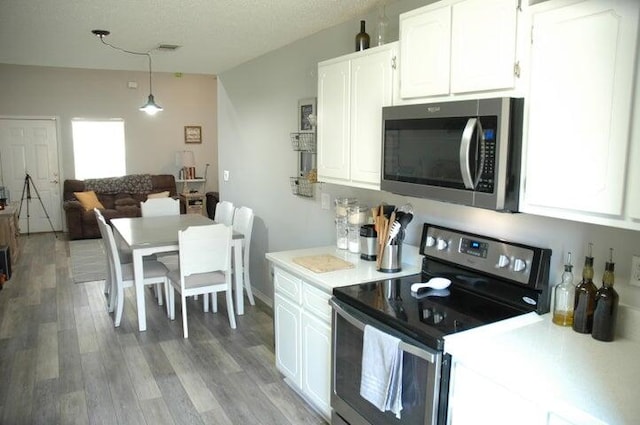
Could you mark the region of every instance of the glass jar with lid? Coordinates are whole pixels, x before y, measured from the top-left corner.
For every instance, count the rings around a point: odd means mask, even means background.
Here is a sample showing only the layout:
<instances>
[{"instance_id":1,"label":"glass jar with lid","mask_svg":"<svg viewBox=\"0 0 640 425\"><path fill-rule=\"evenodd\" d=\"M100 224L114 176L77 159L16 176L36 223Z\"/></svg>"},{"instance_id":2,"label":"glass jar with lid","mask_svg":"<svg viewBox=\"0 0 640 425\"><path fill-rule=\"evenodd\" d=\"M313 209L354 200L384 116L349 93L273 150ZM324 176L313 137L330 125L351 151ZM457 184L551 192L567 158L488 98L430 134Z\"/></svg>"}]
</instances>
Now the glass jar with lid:
<instances>
[{"instance_id":1,"label":"glass jar with lid","mask_svg":"<svg viewBox=\"0 0 640 425\"><path fill-rule=\"evenodd\" d=\"M358 226L358 230L360 226L368 223L368 219L371 214L370 210L367 206L357 203L351 205L347 208L347 212L348 224L352 226Z\"/></svg>"},{"instance_id":2,"label":"glass jar with lid","mask_svg":"<svg viewBox=\"0 0 640 425\"><path fill-rule=\"evenodd\" d=\"M334 202L335 202L335 213L336 217L347 217L349 208L358 204L357 198L351 198L345 197L343 198L336 198Z\"/></svg>"}]
</instances>

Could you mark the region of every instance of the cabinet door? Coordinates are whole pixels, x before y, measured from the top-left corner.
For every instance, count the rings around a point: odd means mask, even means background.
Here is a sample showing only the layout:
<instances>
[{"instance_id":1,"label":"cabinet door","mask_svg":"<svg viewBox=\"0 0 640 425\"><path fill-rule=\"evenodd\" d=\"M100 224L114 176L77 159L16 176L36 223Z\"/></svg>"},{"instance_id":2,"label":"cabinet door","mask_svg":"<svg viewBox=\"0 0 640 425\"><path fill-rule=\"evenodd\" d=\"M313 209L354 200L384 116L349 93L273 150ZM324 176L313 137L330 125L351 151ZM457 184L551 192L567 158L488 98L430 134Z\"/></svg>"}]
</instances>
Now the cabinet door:
<instances>
[{"instance_id":1,"label":"cabinet door","mask_svg":"<svg viewBox=\"0 0 640 425\"><path fill-rule=\"evenodd\" d=\"M400 58L401 62L400 73L400 90L402 98L409 98L449 94L451 15L451 7L447 6L436 9L419 12L410 12L400 16Z\"/></svg>"},{"instance_id":2,"label":"cabinet door","mask_svg":"<svg viewBox=\"0 0 640 425\"><path fill-rule=\"evenodd\" d=\"M275 339L275 347L276 367L299 388L301 387L301 380L302 376L301 369L301 308L293 302L277 293L274 294L274 317Z\"/></svg>"},{"instance_id":3,"label":"cabinet door","mask_svg":"<svg viewBox=\"0 0 640 425\"><path fill-rule=\"evenodd\" d=\"M528 206L560 208L574 212L618 216L622 213L629 126L634 64L632 52L636 51L638 8L637 2L620 2L612 0L591 0L533 15L531 76L524 204ZM551 211L548 215L563 216Z\"/></svg>"},{"instance_id":4,"label":"cabinet door","mask_svg":"<svg viewBox=\"0 0 640 425\"><path fill-rule=\"evenodd\" d=\"M351 67L351 177L352 183L373 189L379 189L380 184L382 137L382 118L381 107L390 105L392 101L393 75L392 61L395 54L395 49L384 49L352 60Z\"/></svg>"},{"instance_id":5,"label":"cabinet door","mask_svg":"<svg viewBox=\"0 0 640 425\"><path fill-rule=\"evenodd\" d=\"M331 329L329 324L317 318L311 314L305 311L302 317L302 336L303 344L302 348L303 364L303 375L302 384L303 392L316 406L324 415L328 420L331 414L330 399L331 354Z\"/></svg>"},{"instance_id":6,"label":"cabinet door","mask_svg":"<svg viewBox=\"0 0 640 425\"><path fill-rule=\"evenodd\" d=\"M640 85L638 77L637 78L635 89L633 110L631 142L630 156L628 162L629 175L627 179L627 194L628 216L640 223L640 167L637 165L640 164ZM636 63L636 70L640 75L640 55L637 56Z\"/></svg>"},{"instance_id":7,"label":"cabinet door","mask_svg":"<svg viewBox=\"0 0 640 425\"><path fill-rule=\"evenodd\" d=\"M456 93L513 88L515 84L514 67L516 60L516 48L517 0L468 0L452 5L451 58L451 92Z\"/></svg>"},{"instance_id":8,"label":"cabinet door","mask_svg":"<svg viewBox=\"0 0 640 425\"><path fill-rule=\"evenodd\" d=\"M317 130L318 144L318 176L321 182L324 177L347 180L349 179L349 145L349 133L350 87L349 83L350 75L350 62L347 60L318 66L318 125Z\"/></svg>"},{"instance_id":9,"label":"cabinet door","mask_svg":"<svg viewBox=\"0 0 640 425\"><path fill-rule=\"evenodd\" d=\"M481 424L504 425L546 425L546 412L534 403L518 396L515 392L503 387L470 369L460 364L454 364L450 389L448 425L472 425Z\"/></svg>"}]
</instances>

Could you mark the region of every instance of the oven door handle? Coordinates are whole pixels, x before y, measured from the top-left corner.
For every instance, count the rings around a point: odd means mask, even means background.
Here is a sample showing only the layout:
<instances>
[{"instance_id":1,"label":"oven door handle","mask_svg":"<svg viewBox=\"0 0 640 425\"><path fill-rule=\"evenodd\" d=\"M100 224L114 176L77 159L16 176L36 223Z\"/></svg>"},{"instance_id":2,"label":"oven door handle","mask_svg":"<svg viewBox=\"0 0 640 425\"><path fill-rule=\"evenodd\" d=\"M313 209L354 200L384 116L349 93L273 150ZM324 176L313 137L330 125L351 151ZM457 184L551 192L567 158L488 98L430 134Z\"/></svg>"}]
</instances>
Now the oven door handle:
<instances>
[{"instance_id":1,"label":"oven door handle","mask_svg":"<svg viewBox=\"0 0 640 425\"><path fill-rule=\"evenodd\" d=\"M421 348L417 346L401 340L398 346L401 350L423 359L428 362L433 364L440 360L441 353L435 351L431 352L428 348ZM339 314L341 316L348 322L355 327L364 332L366 324L358 319L348 312L340 305L330 298L329 302L334 310L335 314ZM400 339L400 334L393 332L383 331L395 337ZM370 324L371 327L376 325Z\"/></svg>"},{"instance_id":2,"label":"oven door handle","mask_svg":"<svg viewBox=\"0 0 640 425\"><path fill-rule=\"evenodd\" d=\"M477 186L481 177L484 166L485 158L485 141L484 134L479 118L469 118L462 134L459 155L460 167L463 183L466 189L474 190ZM474 131L477 128L480 139L480 162L477 168L477 176L472 176L470 167L471 143Z\"/></svg>"}]
</instances>

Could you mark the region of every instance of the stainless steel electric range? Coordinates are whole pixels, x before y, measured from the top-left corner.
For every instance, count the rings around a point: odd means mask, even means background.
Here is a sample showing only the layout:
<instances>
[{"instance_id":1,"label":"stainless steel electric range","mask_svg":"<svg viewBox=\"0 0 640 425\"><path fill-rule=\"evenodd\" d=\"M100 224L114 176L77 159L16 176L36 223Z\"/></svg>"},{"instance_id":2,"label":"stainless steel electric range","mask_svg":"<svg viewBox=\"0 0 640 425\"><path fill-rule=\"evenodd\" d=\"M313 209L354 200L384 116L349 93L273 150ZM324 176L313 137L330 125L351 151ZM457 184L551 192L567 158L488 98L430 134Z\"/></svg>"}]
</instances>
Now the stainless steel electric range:
<instances>
[{"instance_id":1,"label":"stainless steel electric range","mask_svg":"<svg viewBox=\"0 0 640 425\"><path fill-rule=\"evenodd\" d=\"M423 259L422 272L416 275L361 284L334 289L331 301L333 310L332 329L333 346L331 388L332 424L365 425L390 424L432 425L445 423L449 384L450 356L444 352L444 336L534 311L541 314L549 311L550 290L548 280L551 250L526 245L424 223L420 249ZM402 353L402 410L399 418L389 411L382 412L359 394L362 368L363 337L365 326L371 326L399 339ZM451 280L450 286L444 289L424 289L412 291L412 284L428 281L437 277Z\"/></svg>"}]
</instances>

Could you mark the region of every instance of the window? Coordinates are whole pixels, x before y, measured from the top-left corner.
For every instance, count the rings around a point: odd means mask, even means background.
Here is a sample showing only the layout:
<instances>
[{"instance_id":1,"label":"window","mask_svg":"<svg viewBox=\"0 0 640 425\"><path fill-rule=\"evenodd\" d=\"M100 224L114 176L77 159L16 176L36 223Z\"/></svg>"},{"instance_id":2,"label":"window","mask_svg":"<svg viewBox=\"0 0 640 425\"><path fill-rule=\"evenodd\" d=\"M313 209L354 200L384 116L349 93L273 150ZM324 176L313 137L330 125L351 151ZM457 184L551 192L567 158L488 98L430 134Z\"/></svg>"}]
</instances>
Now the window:
<instances>
[{"instance_id":1,"label":"window","mask_svg":"<svg viewBox=\"0 0 640 425\"><path fill-rule=\"evenodd\" d=\"M72 119L72 132L75 168L75 178L80 179L122 176L126 174L125 139L124 134L124 121L120 119L108 120L96 120Z\"/></svg>"}]
</instances>

